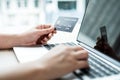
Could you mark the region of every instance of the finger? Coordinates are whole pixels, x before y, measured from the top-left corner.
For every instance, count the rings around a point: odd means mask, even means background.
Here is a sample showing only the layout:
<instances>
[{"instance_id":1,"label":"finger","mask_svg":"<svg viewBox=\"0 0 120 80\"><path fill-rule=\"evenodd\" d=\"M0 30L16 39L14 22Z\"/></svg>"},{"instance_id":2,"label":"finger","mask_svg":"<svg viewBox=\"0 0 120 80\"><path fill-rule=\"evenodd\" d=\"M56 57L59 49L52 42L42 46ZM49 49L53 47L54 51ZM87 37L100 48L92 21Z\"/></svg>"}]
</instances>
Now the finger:
<instances>
[{"instance_id":1,"label":"finger","mask_svg":"<svg viewBox=\"0 0 120 80\"><path fill-rule=\"evenodd\" d=\"M47 42L43 40L39 40L35 43L41 45L48 43Z\"/></svg>"},{"instance_id":2,"label":"finger","mask_svg":"<svg viewBox=\"0 0 120 80\"><path fill-rule=\"evenodd\" d=\"M51 39L52 35L52 33L44 35L43 35L37 40L37 44L42 44L40 43L46 42Z\"/></svg>"},{"instance_id":3,"label":"finger","mask_svg":"<svg viewBox=\"0 0 120 80\"><path fill-rule=\"evenodd\" d=\"M53 33L57 33L57 31L55 27L54 26L54 30Z\"/></svg>"},{"instance_id":4,"label":"finger","mask_svg":"<svg viewBox=\"0 0 120 80\"><path fill-rule=\"evenodd\" d=\"M41 41L47 42L49 39L47 37L43 37L45 38Z\"/></svg>"},{"instance_id":5,"label":"finger","mask_svg":"<svg viewBox=\"0 0 120 80\"><path fill-rule=\"evenodd\" d=\"M42 45L47 44L47 41L43 41L42 39L41 43Z\"/></svg>"},{"instance_id":6,"label":"finger","mask_svg":"<svg viewBox=\"0 0 120 80\"><path fill-rule=\"evenodd\" d=\"M88 58L88 52L85 50L81 50L79 51L78 51L74 53L74 57L78 60L87 60Z\"/></svg>"},{"instance_id":7,"label":"finger","mask_svg":"<svg viewBox=\"0 0 120 80\"><path fill-rule=\"evenodd\" d=\"M84 61L78 61L77 64L77 69L80 68L78 69L89 68L89 65L87 60L82 60Z\"/></svg>"},{"instance_id":8,"label":"finger","mask_svg":"<svg viewBox=\"0 0 120 80\"><path fill-rule=\"evenodd\" d=\"M83 50L83 48L79 46L71 46L70 49L74 51Z\"/></svg>"},{"instance_id":9,"label":"finger","mask_svg":"<svg viewBox=\"0 0 120 80\"><path fill-rule=\"evenodd\" d=\"M44 41L48 41L50 39L52 39L50 38L54 35L52 33L48 33L50 34L44 36L43 39Z\"/></svg>"},{"instance_id":10,"label":"finger","mask_svg":"<svg viewBox=\"0 0 120 80\"><path fill-rule=\"evenodd\" d=\"M50 28L52 26L50 25L40 25L35 28L37 29L41 29Z\"/></svg>"},{"instance_id":11,"label":"finger","mask_svg":"<svg viewBox=\"0 0 120 80\"><path fill-rule=\"evenodd\" d=\"M47 37L49 36L43 36L45 37L41 39L40 42L42 43L43 42L47 42L50 38Z\"/></svg>"},{"instance_id":12,"label":"finger","mask_svg":"<svg viewBox=\"0 0 120 80\"><path fill-rule=\"evenodd\" d=\"M37 29L41 29L41 26L43 25L39 25L35 28Z\"/></svg>"},{"instance_id":13,"label":"finger","mask_svg":"<svg viewBox=\"0 0 120 80\"><path fill-rule=\"evenodd\" d=\"M49 41L43 38L46 38L44 37L40 37L36 42L36 44L44 44L42 43Z\"/></svg>"},{"instance_id":14,"label":"finger","mask_svg":"<svg viewBox=\"0 0 120 80\"><path fill-rule=\"evenodd\" d=\"M39 25L35 28L38 29L43 29L43 25Z\"/></svg>"},{"instance_id":15,"label":"finger","mask_svg":"<svg viewBox=\"0 0 120 80\"><path fill-rule=\"evenodd\" d=\"M41 29L43 30L38 30L38 32L40 36L46 34L52 33L54 31L54 27L49 27L51 28Z\"/></svg>"},{"instance_id":16,"label":"finger","mask_svg":"<svg viewBox=\"0 0 120 80\"><path fill-rule=\"evenodd\" d=\"M42 27L41 25L42 29L50 28L52 26L50 25L42 25Z\"/></svg>"},{"instance_id":17,"label":"finger","mask_svg":"<svg viewBox=\"0 0 120 80\"><path fill-rule=\"evenodd\" d=\"M56 34L58 32L55 30L51 33Z\"/></svg>"},{"instance_id":18,"label":"finger","mask_svg":"<svg viewBox=\"0 0 120 80\"><path fill-rule=\"evenodd\" d=\"M47 37L49 40L53 35L53 33L50 33Z\"/></svg>"}]
</instances>

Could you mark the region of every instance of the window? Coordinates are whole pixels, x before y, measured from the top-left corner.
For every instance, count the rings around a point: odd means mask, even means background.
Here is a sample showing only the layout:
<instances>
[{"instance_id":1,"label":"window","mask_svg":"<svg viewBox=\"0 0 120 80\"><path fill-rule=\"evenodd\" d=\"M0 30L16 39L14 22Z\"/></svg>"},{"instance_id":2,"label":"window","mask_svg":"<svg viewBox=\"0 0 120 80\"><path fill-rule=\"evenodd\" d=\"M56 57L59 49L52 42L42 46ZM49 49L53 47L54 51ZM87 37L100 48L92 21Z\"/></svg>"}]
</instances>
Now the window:
<instances>
[{"instance_id":1,"label":"window","mask_svg":"<svg viewBox=\"0 0 120 80\"><path fill-rule=\"evenodd\" d=\"M35 7L39 7L39 0L35 0L34 3L35 3Z\"/></svg>"},{"instance_id":2,"label":"window","mask_svg":"<svg viewBox=\"0 0 120 80\"><path fill-rule=\"evenodd\" d=\"M76 10L76 5L77 7L76 2L78 1L58 1L58 6L59 10Z\"/></svg>"},{"instance_id":3,"label":"window","mask_svg":"<svg viewBox=\"0 0 120 80\"><path fill-rule=\"evenodd\" d=\"M48 23L54 23L57 17L60 16L71 16L71 15L79 18L83 17L84 12L85 8L85 0L46 0L46 7L45 5L46 17L47 18L46 21Z\"/></svg>"},{"instance_id":4,"label":"window","mask_svg":"<svg viewBox=\"0 0 120 80\"><path fill-rule=\"evenodd\" d=\"M85 0L0 0L0 28L1 26L8 27L15 26L16 28L19 24L19 26L30 26L39 24L48 23L54 23L58 16L72 16L70 15L74 16L74 15L78 17L82 17L80 16L83 15L84 9L84 5L83 5Z\"/></svg>"}]
</instances>

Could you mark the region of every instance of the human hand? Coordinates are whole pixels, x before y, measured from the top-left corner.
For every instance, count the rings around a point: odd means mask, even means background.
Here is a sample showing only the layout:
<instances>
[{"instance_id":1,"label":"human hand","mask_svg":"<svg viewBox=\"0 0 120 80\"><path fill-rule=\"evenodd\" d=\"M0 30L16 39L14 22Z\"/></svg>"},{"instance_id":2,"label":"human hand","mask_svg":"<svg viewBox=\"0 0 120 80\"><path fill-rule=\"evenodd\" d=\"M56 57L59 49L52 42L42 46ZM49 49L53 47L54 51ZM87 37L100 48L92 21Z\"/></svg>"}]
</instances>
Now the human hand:
<instances>
[{"instance_id":1,"label":"human hand","mask_svg":"<svg viewBox=\"0 0 120 80\"><path fill-rule=\"evenodd\" d=\"M55 30L50 33L46 34L45 34L40 37L39 38L36 43L38 44L42 44L42 45L46 44L48 40L50 40L54 33L55 35L56 31L56 28L53 29ZM43 26L38 26L37 29L41 29L50 28L52 26L48 25L41 25Z\"/></svg>"},{"instance_id":2,"label":"human hand","mask_svg":"<svg viewBox=\"0 0 120 80\"><path fill-rule=\"evenodd\" d=\"M45 70L44 73L45 76L42 77L45 77L45 80L51 79L49 80L54 79L60 77L77 69L87 68L88 66L88 55L87 51L86 51L82 48L78 46L69 46L61 45L59 46L58 46L49 51L47 55L43 56L39 61L38 59L38 64L39 62L41 66L42 65Z\"/></svg>"},{"instance_id":3,"label":"human hand","mask_svg":"<svg viewBox=\"0 0 120 80\"><path fill-rule=\"evenodd\" d=\"M56 32L56 30L54 29L55 28L50 25L40 25L34 28L29 31L26 32L19 35L19 39L18 42L19 40L19 45L22 46L29 46L38 44L42 45L47 43L47 41L51 39L51 38Z\"/></svg>"}]
</instances>

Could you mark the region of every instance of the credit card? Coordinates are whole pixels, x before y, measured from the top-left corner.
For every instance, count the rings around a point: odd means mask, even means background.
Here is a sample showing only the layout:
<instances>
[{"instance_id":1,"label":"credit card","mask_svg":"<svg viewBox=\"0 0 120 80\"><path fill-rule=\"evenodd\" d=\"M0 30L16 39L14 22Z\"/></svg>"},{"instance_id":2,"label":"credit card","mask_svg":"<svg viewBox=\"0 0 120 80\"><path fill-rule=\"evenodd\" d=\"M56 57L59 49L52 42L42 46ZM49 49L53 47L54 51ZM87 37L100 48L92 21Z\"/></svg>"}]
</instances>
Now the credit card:
<instances>
[{"instance_id":1,"label":"credit card","mask_svg":"<svg viewBox=\"0 0 120 80\"><path fill-rule=\"evenodd\" d=\"M55 26L56 30L67 32L72 32L78 20L78 18L72 17L60 17L62 16L58 17L58 18L54 26Z\"/></svg>"}]
</instances>

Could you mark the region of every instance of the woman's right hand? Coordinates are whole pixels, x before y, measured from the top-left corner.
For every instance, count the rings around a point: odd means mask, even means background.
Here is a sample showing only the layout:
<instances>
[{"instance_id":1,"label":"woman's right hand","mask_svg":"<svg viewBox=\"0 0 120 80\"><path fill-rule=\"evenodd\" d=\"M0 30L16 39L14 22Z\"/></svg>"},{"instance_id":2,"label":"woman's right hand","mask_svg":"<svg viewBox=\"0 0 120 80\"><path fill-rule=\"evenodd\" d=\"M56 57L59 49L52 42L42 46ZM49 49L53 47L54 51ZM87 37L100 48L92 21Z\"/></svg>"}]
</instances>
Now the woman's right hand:
<instances>
[{"instance_id":1,"label":"woman's right hand","mask_svg":"<svg viewBox=\"0 0 120 80\"><path fill-rule=\"evenodd\" d=\"M73 71L77 69L87 68L88 66L88 52L82 48L78 46L70 46L60 45L52 49L44 56L39 60L38 60L39 62L43 67L45 71L44 72L46 76L45 75L45 80L50 79L54 79L62 76Z\"/></svg>"}]
</instances>

